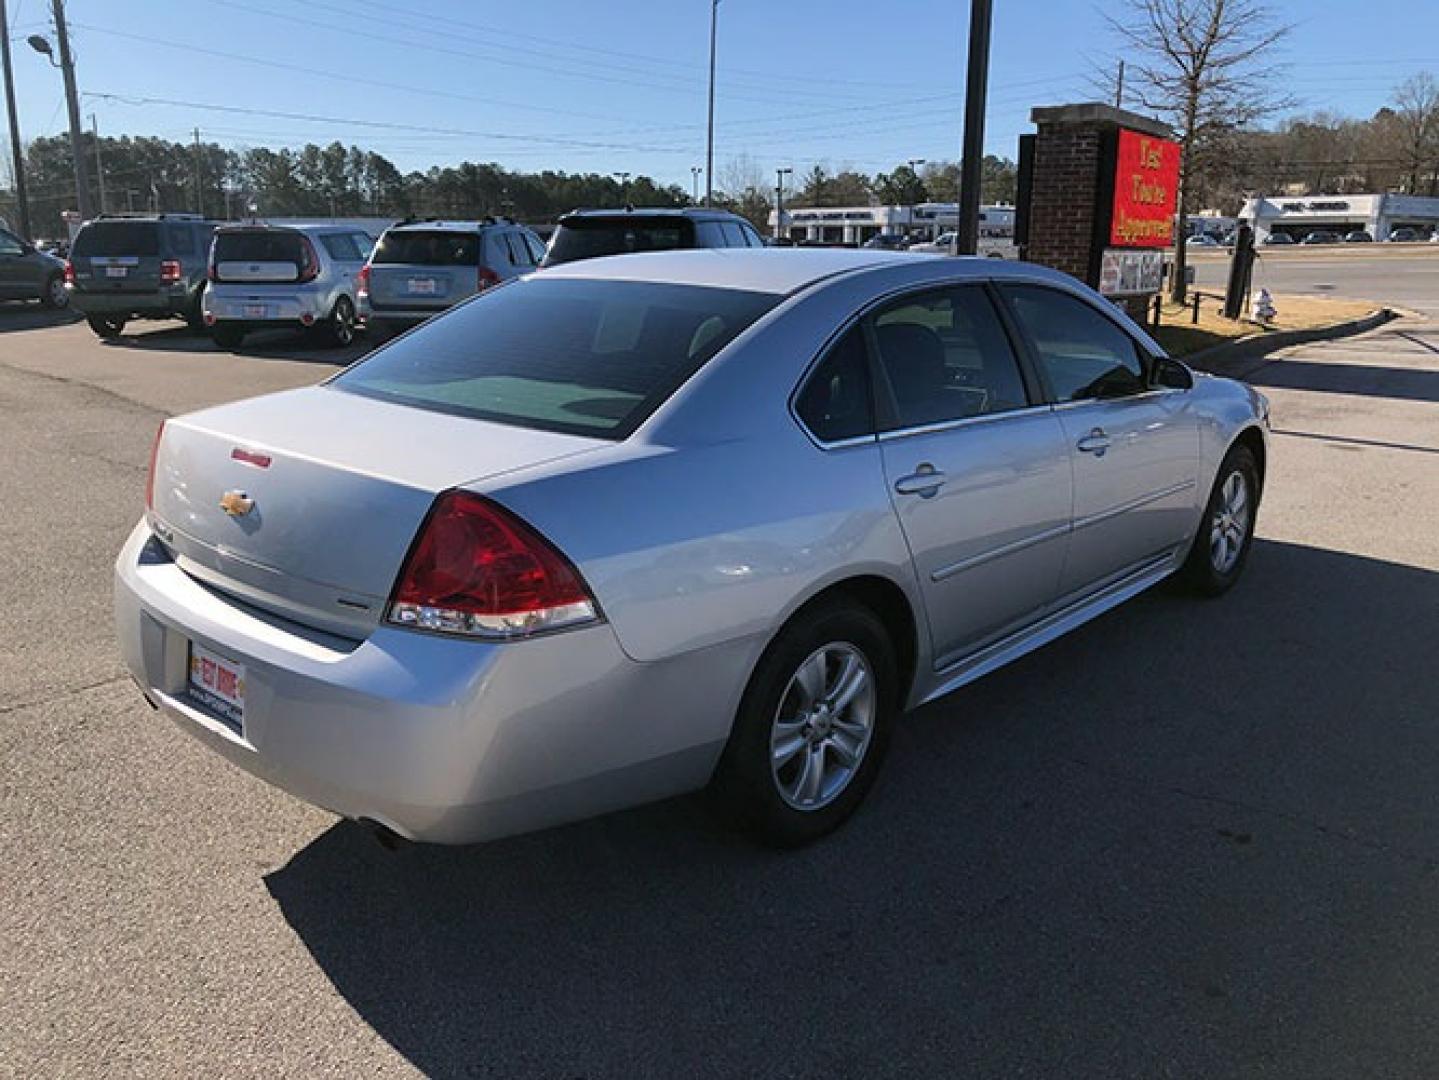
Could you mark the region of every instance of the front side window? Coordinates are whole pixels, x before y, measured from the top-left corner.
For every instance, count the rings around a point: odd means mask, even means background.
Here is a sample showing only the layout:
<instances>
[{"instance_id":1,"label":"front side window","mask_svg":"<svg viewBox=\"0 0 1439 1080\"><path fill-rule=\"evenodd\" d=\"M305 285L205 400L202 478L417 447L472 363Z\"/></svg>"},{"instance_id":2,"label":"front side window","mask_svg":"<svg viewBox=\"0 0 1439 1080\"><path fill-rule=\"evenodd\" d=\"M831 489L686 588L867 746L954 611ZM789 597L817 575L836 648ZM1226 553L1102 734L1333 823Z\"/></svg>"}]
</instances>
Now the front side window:
<instances>
[{"instance_id":1,"label":"front side window","mask_svg":"<svg viewBox=\"0 0 1439 1080\"><path fill-rule=\"evenodd\" d=\"M0 230L0 255L13 256L20 256L23 252L23 247L18 238L4 230Z\"/></svg>"},{"instance_id":2,"label":"front side window","mask_svg":"<svg viewBox=\"0 0 1439 1080\"><path fill-rule=\"evenodd\" d=\"M1029 404L1020 370L1008 340L983 287L963 286L929 292L893 303L874 318L874 333L880 364L892 392L898 427L912 427L1019 409Z\"/></svg>"},{"instance_id":3,"label":"front side window","mask_svg":"<svg viewBox=\"0 0 1439 1080\"><path fill-rule=\"evenodd\" d=\"M623 439L714 355L781 300L776 295L717 288L606 280L551 278L539 274L484 293L384 347L331 381L335 388L406 405L522 427Z\"/></svg>"},{"instance_id":4,"label":"front side window","mask_svg":"<svg viewBox=\"0 0 1439 1080\"><path fill-rule=\"evenodd\" d=\"M722 222L721 227L726 247L745 247L749 245L742 229L736 222Z\"/></svg>"},{"instance_id":5,"label":"front side window","mask_svg":"<svg viewBox=\"0 0 1439 1080\"><path fill-rule=\"evenodd\" d=\"M1033 344L1040 367L1056 401L1062 402L1121 397L1147 390L1145 371L1136 343L1118 325L1079 298L1057 290L1039 286L1015 285L1001 287L1012 305L1019 323Z\"/></svg>"},{"instance_id":6,"label":"front side window","mask_svg":"<svg viewBox=\"0 0 1439 1080\"><path fill-rule=\"evenodd\" d=\"M820 442L831 442L873 434L872 399L867 351L862 328L856 325L843 336L814 370L795 401L795 414Z\"/></svg>"}]
</instances>

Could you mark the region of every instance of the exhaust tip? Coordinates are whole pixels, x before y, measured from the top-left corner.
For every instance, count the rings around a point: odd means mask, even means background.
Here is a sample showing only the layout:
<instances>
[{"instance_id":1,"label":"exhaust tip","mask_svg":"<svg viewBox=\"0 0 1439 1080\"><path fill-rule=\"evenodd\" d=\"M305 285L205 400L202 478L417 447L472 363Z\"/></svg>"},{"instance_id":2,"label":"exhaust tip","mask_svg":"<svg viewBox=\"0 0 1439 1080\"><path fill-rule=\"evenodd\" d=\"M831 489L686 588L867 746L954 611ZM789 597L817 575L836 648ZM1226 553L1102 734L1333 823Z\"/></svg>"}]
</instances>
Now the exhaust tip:
<instances>
[{"instance_id":1,"label":"exhaust tip","mask_svg":"<svg viewBox=\"0 0 1439 1080\"><path fill-rule=\"evenodd\" d=\"M357 823L369 831L382 848L388 851L397 851L408 846L413 843L385 824L368 818L360 818Z\"/></svg>"}]
</instances>

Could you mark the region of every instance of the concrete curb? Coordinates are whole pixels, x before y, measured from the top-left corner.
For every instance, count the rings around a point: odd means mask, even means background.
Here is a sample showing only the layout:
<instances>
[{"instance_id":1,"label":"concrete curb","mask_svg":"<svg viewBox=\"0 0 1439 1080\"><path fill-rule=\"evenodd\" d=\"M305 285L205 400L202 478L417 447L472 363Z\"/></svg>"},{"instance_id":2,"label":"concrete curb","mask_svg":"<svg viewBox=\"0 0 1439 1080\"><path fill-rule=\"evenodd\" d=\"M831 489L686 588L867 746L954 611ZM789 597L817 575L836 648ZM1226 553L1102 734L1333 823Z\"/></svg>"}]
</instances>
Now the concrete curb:
<instances>
[{"instance_id":1,"label":"concrete curb","mask_svg":"<svg viewBox=\"0 0 1439 1080\"><path fill-rule=\"evenodd\" d=\"M1244 361L1261 360L1271 353L1290 346L1337 339L1367 332L1397 317L1393 310L1387 307L1378 309L1362 317L1326 326L1268 333L1256 333L1204 349L1178 359L1197 370L1241 378L1259 365L1249 366ZM1245 370L1236 371L1241 365Z\"/></svg>"}]
</instances>

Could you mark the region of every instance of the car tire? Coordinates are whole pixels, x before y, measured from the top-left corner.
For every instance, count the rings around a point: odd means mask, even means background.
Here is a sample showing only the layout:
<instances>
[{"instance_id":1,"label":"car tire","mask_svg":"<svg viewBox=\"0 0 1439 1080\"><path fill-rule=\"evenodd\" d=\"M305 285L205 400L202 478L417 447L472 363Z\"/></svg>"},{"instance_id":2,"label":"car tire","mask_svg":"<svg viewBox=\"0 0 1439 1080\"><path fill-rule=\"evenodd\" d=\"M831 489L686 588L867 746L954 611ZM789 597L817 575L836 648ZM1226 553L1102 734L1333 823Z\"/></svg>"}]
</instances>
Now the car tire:
<instances>
[{"instance_id":1,"label":"car tire","mask_svg":"<svg viewBox=\"0 0 1439 1080\"><path fill-rule=\"evenodd\" d=\"M69 305L70 296L62 274L57 273L50 276L46 281L40 296L40 301L43 307L54 310L66 309Z\"/></svg>"},{"instance_id":2,"label":"car tire","mask_svg":"<svg viewBox=\"0 0 1439 1080\"><path fill-rule=\"evenodd\" d=\"M342 295L336 302L325 324L324 331L330 345L339 348L344 348L353 344L356 333L356 321L354 305L348 297Z\"/></svg>"},{"instance_id":3,"label":"car tire","mask_svg":"<svg viewBox=\"0 0 1439 1080\"><path fill-rule=\"evenodd\" d=\"M203 288L196 293L192 302L188 305L183 317L190 332L195 333L204 333L206 329L203 308Z\"/></svg>"},{"instance_id":4,"label":"car tire","mask_svg":"<svg viewBox=\"0 0 1439 1080\"><path fill-rule=\"evenodd\" d=\"M802 612L777 635L757 664L746 689L710 790L723 816L761 842L775 847L794 847L816 840L838 827L856 810L876 779L899 707L898 669L890 636L880 619L864 606L828 601Z\"/></svg>"},{"instance_id":5,"label":"car tire","mask_svg":"<svg viewBox=\"0 0 1439 1080\"><path fill-rule=\"evenodd\" d=\"M1259 473L1253 452L1246 446L1233 446L1223 459L1189 553L1179 573L1182 582L1202 595L1217 596L1229 590L1241 576L1251 549L1260 496Z\"/></svg>"},{"instance_id":6,"label":"car tire","mask_svg":"<svg viewBox=\"0 0 1439 1080\"><path fill-rule=\"evenodd\" d=\"M217 347L224 349L235 349L241 344L245 336L245 331L239 327L217 326L211 328L210 335L212 340Z\"/></svg>"},{"instance_id":7,"label":"car tire","mask_svg":"<svg viewBox=\"0 0 1439 1080\"><path fill-rule=\"evenodd\" d=\"M127 323L127 319L122 316L88 316L87 321L88 325L97 336L105 340L110 340L120 337Z\"/></svg>"}]
</instances>

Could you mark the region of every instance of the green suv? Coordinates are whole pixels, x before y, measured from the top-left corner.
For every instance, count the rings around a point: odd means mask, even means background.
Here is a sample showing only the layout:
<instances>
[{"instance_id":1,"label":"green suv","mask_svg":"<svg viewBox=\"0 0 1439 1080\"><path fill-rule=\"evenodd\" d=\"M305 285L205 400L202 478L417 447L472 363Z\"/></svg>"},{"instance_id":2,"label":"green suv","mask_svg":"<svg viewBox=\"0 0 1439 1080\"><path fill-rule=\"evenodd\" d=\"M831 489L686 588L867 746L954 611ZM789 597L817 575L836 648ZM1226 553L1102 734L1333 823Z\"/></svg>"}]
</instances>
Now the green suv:
<instances>
[{"instance_id":1,"label":"green suv","mask_svg":"<svg viewBox=\"0 0 1439 1080\"><path fill-rule=\"evenodd\" d=\"M140 217L101 215L83 226L75 237L70 254L71 303L86 316L90 327L102 338L118 337L130 319L182 318L197 332L204 329L201 307L211 242L217 223L189 214L164 214Z\"/></svg>"}]
</instances>

